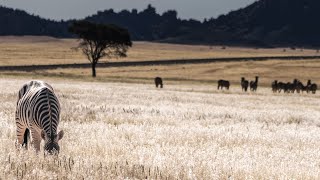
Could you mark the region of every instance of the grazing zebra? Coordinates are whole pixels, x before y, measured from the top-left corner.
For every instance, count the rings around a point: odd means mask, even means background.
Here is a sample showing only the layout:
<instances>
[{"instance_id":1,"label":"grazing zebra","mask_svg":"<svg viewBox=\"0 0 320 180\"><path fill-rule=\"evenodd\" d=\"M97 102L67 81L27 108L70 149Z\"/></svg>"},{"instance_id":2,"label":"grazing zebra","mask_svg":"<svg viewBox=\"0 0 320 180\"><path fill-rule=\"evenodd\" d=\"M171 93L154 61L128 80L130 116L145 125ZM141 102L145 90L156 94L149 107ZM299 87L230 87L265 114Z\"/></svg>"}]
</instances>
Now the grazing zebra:
<instances>
[{"instance_id":1,"label":"grazing zebra","mask_svg":"<svg viewBox=\"0 0 320 180\"><path fill-rule=\"evenodd\" d=\"M316 93L317 89L317 84L313 83L312 85L311 80L308 80L307 86L306 90L307 88L307 93L312 92L314 95Z\"/></svg>"},{"instance_id":2,"label":"grazing zebra","mask_svg":"<svg viewBox=\"0 0 320 180\"><path fill-rule=\"evenodd\" d=\"M271 88L272 86L272 90L275 94L278 90L279 92L278 82L276 79L273 83L272 81Z\"/></svg>"},{"instance_id":3,"label":"grazing zebra","mask_svg":"<svg viewBox=\"0 0 320 180\"><path fill-rule=\"evenodd\" d=\"M307 92L307 86L305 86L303 85L301 91L303 92L301 93L306 92Z\"/></svg>"},{"instance_id":4,"label":"grazing zebra","mask_svg":"<svg viewBox=\"0 0 320 180\"><path fill-rule=\"evenodd\" d=\"M287 93L291 93L289 92L294 93L295 89L295 87L294 83L288 82L287 83L285 87L285 92Z\"/></svg>"},{"instance_id":5,"label":"grazing zebra","mask_svg":"<svg viewBox=\"0 0 320 180\"><path fill-rule=\"evenodd\" d=\"M163 88L163 82L161 77L156 77L155 80L155 84L157 89L160 84L160 88Z\"/></svg>"},{"instance_id":6,"label":"grazing zebra","mask_svg":"<svg viewBox=\"0 0 320 180\"><path fill-rule=\"evenodd\" d=\"M229 90L230 84L230 82L225 80L219 80L218 83L218 91L221 87L222 90L224 86L227 90Z\"/></svg>"},{"instance_id":7,"label":"grazing zebra","mask_svg":"<svg viewBox=\"0 0 320 180\"><path fill-rule=\"evenodd\" d=\"M241 78L241 83L242 91L248 92L247 91L249 85L249 82L247 80L246 81L244 77Z\"/></svg>"},{"instance_id":8,"label":"grazing zebra","mask_svg":"<svg viewBox=\"0 0 320 180\"><path fill-rule=\"evenodd\" d=\"M302 91L302 93L305 89L305 87L302 82L296 79L294 79L294 82L295 90L298 94L299 93Z\"/></svg>"},{"instance_id":9,"label":"grazing zebra","mask_svg":"<svg viewBox=\"0 0 320 180\"><path fill-rule=\"evenodd\" d=\"M300 81L296 79L294 79L293 82L292 86L293 86L292 94L293 93L296 91L298 93L300 93L301 87L299 87L299 83Z\"/></svg>"},{"instance_id":10,"label":"grazing zebra","mask_svg":"<svg viewBox=\"0 0 320 180\"><path fill-rule=\"evenodd\" d=\"M27 147L30 134L31 134L31 145L35 148L36 152L40 152L40 145L42 138L45 141L44 146L45 151L50 153L59 152L60 148L58 142L63 136L64 132L60 131L57 135L57 128L59 123L60 113L60 105L52 87L48 84L42 81L31 81L27 83L20 89L18 97L16 112L16 116L17 134L18 144Z\"/></svg>"},{"instance_id":11,"label":"grazing zebra","mask_svg":"<svg viewBox=\"0 0 320 180\"><path fill-rule=\"evenodd\" d=\"M251 81L250 84L250 90L253 91L257 91L258 84L258 80L259 78L257 75L255 78L255 81Z\"/></svg>"},{"instance_id":12,"label":"grazing zebra","mask_svg":"<svg viewBox=\"0 0 320 180\"><path fill-rule=\"evenodd\" d=\"M285 93L287 90L287 84L282 82L278 82L277 84L278 92L280 93L282 89Z\"/></svg>"},{"instance_id":13,"label":"grazing zebra","mask_svg":"<svg viewBox=\"0 0 320 180\"><path fill-rule=\"evenodd\" d=\"M316 93L317 89L317 84L313 84L310 86L310 90L314 95Z\"/></svg>"}]
</instances>

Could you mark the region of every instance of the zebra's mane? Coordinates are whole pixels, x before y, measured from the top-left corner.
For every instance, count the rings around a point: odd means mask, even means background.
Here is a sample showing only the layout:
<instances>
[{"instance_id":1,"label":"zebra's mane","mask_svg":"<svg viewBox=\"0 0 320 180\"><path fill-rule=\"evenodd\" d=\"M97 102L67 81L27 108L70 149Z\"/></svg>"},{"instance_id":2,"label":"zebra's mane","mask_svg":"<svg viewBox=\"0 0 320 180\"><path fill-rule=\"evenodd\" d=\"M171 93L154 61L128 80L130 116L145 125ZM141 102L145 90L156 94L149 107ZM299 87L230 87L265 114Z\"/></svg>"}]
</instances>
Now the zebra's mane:
<instances>
[{"instance_id":1,"label":"zebra's mane","mask_svg":"<svg viewBox=\"0 0 320 180\"><path fill-rule=\"evenodd\" d=\"M52 98L55 96L53 90L50 85L49 87L44 84L41 84L41 86L34 86L32 90L36 92L37 92L37 94L43 98L45 98L48 106L48 110L49 122L48 121L50 127L48 132L48 128L44 129L44 131L51 140L52 141L54 140L55 136L53 125L53 118L56 117L57 117L57 121L59 121L59 116L54 114L54 113L52 112L57 110L53 107L55 106L59 106L58 102L53 102ZM45 128L44 126L43 128Z\"/></svg>"}]
</instances>

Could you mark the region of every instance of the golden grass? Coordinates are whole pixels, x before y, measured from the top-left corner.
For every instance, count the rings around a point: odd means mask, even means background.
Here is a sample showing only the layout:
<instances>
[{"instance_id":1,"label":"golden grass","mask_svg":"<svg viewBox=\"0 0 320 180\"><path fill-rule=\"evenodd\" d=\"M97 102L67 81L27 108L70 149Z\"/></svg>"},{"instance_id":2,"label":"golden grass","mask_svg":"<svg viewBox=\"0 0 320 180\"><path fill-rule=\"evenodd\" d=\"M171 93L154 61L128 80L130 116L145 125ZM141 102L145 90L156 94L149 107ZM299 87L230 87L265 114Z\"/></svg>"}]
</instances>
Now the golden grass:
<instances>
[{"instance_id":1,"label":"golden grass","mask_svg":"<svg viewBox=\"0 0 320 180\"><path fill-rule=\"evenodd\" d=\"M260 85L266 86L270 86L272 81L277 80L287 82L297 78L305 83L309 79L320 84L320 77L318 73L320 69L320 62L317 60L297 60L293 61L272 60L268 61L227 62L220 62L204 64L174 65L104 68L97 68L97 76L96 80L91 78L91 68L43 70L28 72L3 71L0 75L7 76L51 77L54 78L69 78L89 81L149 83L153 83L154 77L159 76L164 78L165 83L183 84L186 83L208 83L216 87L216 81L220 79L230 80L232 84L231 88L239 88L240 77L245 77L250 80L253 80L255 76L260 76ZM77 41L69 39L58 39L46 37L26 37L1 37L0 50L0 65L15 65L48 64L84 63L88 62L81 53L70 49L77 45ZM315 50L288 50L284 52L280 49L261 49L239 48L234 47L223 50L219 47L199 46L168 44L151 43L147 42L135 42L133 47L129 52L128 58L117 60L120 61L145 60L156 60L192 58L227 57L258 56L305 55L317 55Z\"/></svg>"},{"instance_id":2,"label":"golden grass","mask_svg":"<svg viewBox=\"0 0 320 180\"><path fill-rule=\"evenodd\" d=\"M34 37L30 36L20 37L13 37L10 36L6 37L0 37L0 66L9 65L27 65L50 64L62 64L85 63L89 62L81 52L77 52L71 49L77 46L78 41L73 39L58 39L47 37ZM144 42L134 42L133 47L129 50L127 58L119 59L101 60L104 61L133 61L156 60L181 59L197 59L206 58L229 57L239 57L262 56L278 56L301 55L319 55L315 50L310 50L306 49L302 51L298 49L294 51L289 49L285 52L283 52L283 48L269 49L240 48L234 47L228 47L224 50L219 46L206 46L167 44Z\"/></svg>"},{"instance_id":3,"label":"golden grass","mask_svg":"<svg viewBox=\"0 0 320 180\"><path fill-rule=\"evenodd\" d=\"M95 79L91 78L91 68L43 70L28 72L2 72L2 75L13 75L39 77L40 76L59 78L69 78L90 81L100 81L109 82L107 81L146 83L152 84L154 77L159 76L163 78L166 84L178 84L203 83L210 84L215 87L218 79L225 79L231 81L231 88L239 88L240 78L245 77L250 80L254 80L255 76L260 76L259 85L270 87L272 81L276 80L286 82L292 82L294 78L301 80L305 85L308 79L310 79L314 82L320 84L320 77L318 73L320 70L320 60L299 60L293 61L271 60L269 61L259 61L237 62L221 62L205 64L177 65L155 66L124 67L102 68L97 68L97 78Z\"/></svg>"},{"instance_id":4,"label":"golden grass","mask_svg":"<svg viewBox=\"0 0 320 180\"><path fill-rule=\"evenodd\" d=\"M242 93L239 87L240 76L244 76L251 80L258 74L261 78L261 84L268 87L275 78L281 81L291 81L294 77L306 82L307 78L319 83L320 61L315 60L287 61L274 60L255 62L220 62L207 64L105 68L97 68L97 79L91 78L91 69L62 69L27 72L2 72L0 80L0 111L0 162L0 179L168 179L320 179L320 158L319 111L320 96L308 94L272 94L270 88L259 88L257 93ZM16 150L14 144L16 137L14 118L17 93L22 84L33 78L45 80L53 86L60 100L62 109L60 128L66 132L60 143L61 151L59 157L37 155L32 151ZM77 44L75 40L60 40L44 37L40 38L28 37L2 37L0 45L0 65L16 65L74 63L86 62L82 55L69 49ZM241 48L229 48L222 50L218 47L172 45L140 42L135 44L127 60L174 59L187 58L260 56L284 55L281 49L260 50ZM215 84L218 79L232 80L231 91L218 91ZM155 76L164 77L165 89L154 89L153 80ZM287 51L285 55L313 55L313 50ZM107 81L120 81L132 83L112 83ZM104 81L102 82L86 82L84 81Z\"/></svg>"},{"instance_id":5,"label":"golden grass","mask_svg":"<svg viewBox=\"0 0 320 180\"><path fill-rule=\"evenodd\" d=\"M31 151L16 151L14 145L16 137L14 118L17 92L27 78L0 78L0 97L2 101L0 105L0 145L0 179L159 179L320 179L319 171L320 161L319 106L320 100L319 95L275 94L271 93L269 89L261 88L258 93L246 94L237 89L226 92L219 92L209 85L168 85L163 89L155 89L153 85L149 85L118 83L92 83L46 79L54 88L60 100L62 109L60 128L65 131L65 136L60 142L61 151L58 157L38 155Z\"/></svg>"}]
</instances>

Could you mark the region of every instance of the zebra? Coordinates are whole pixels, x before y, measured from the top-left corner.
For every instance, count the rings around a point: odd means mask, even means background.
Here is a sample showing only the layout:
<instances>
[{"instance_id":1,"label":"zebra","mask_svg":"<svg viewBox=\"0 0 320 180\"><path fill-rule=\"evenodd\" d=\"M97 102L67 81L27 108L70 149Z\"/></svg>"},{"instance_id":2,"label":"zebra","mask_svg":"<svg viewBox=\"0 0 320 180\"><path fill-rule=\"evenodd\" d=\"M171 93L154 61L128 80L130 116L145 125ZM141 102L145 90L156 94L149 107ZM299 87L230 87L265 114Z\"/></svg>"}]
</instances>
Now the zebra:
<instances>
[{"instance_id":1,"label":"zebra","mask_svg":"<svg viewBox=\"0 0 320 180\"><path fill-rule=\"evenodd\" d=\"M249 85L249 82L247 80L246 81L244 77L241 78L241 83L242 91L248 92L247 91Z\"/></svg>"},{"instance_id":2,"label":"zebra","mask_svg":"<svg viewBox=\"0 0 320 180\"><path fill-rule=\"evenodd\" d=\"M279 92L278 81L279 80L274 80L276 81L273 81L271 85L272 89L272 90L275 94L278 90Z\"/></svg>"},{"instance_id":3,"label":"zebra","mask_svg":"<svg viewBox=\"0 0 320 180\"><path fill-rule=\"evenodd\" d=\"M285 86L285 93L294 93L295 89L295 84L290 82L287 82Z\"/></svg>"},{"instance_id":4,"label":"zebra","mask_svg":"<svg viewBox=\"0 0 320 180\"><path fill-rule=\"evenodd\" d=\"M258 81L259 77L257 75L255 78L255 81L251 81L250 84L250 90L253 91L257 91L258 85Z\"/></svg>"},{"instance_id":5,"label":"zebra","mask_svg":"<svg viewBox=\"0 0 320 180\"><path fill-rule=\"evenodd\" d=\"M219 80L218 83L218 87L217 87L219 91L220 87L222 90L224 86L227 90L229 90L230 84L230 82L225 80Z\"/></svg>"},{"instance_id":6,"label":"zebra","mask_svg":"<svg viewBox=\"0 0 320 180\"><path fill-rule=\"evenodd\" d=\"M159 84L161 89L162 87L163 89L163 82L161 77L156 77L154 81L155 81L156 88L158 88Z\"/></svg>"},{"instance_id":7,"label":"zebra","mask_svg":"<svg viewBox=\"0 0 320 180\"><path fill-rule=\"evenodd\" d=\"M295 92L296 91L298 93L303 92L305 89L306 91L306 89L302 82L296 79L294 79Z\"/></svg>"},{"instance_id":8,"label":"zebra","mask_svg":"<svg viewBox=\"0 0 320 180\"><path fill-rule=\"evenodd\" d=\"M316 93L317 89L317 84L313 83L311 83L311 80L308 80L306 88L307 89L307 93L312 92L314 95Z\"/></svg>"},{"instance_id":9,"label":"zebra","mask_svg":"<svg viewBox=\"0 0 320 180\"><path fill-rule=\"evenodd\" d=\"M278 82L277 84L277 88L279 93L283 90L284 94L287 90L287 86L286 88L287 84L282 82Z\"/></svg>"},{"instance_id":10,"label":"zebra","mask_svg":"<svg viewBox=\"0 0 320 180\"><path fill-rule=\"evenodd\" d=\"M51 154L55 152L59 152L60 148L57 141L61 140L64 134L62 129L57 135L57 128L59 123L60 113L60 105L58 99L55 94L53 88L48 84L42 81L31 81L23 85L23 87L19 90L16 110L15 117L17 129L17 145L25 146L26 150L28 147L28 139L31 134L31 145L35 148L36 152L40 152L40 144L42 139L45 141L44 146L44 150Z\"/></svg>"}]
</instances>

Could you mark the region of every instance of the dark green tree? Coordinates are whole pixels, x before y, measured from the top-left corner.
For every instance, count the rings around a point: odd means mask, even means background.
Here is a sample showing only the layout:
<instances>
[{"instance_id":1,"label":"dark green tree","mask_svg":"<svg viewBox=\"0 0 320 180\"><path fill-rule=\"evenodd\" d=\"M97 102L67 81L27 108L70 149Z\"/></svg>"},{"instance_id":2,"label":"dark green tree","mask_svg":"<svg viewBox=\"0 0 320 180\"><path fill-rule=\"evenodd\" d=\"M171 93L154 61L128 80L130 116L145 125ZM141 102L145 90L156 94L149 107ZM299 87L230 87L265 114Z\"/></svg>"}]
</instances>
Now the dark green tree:
<instances>
[{"instance_id":1,"label":"dark green tree","mask_svg":"<svg viewBox=\"0 0 320 180\"><path fill-rule=\"evenodd\" d=\"M77 49L81 49L84 54L86 55L92 66L92 76L96 78L96 66L100 59L104 57L110 58L114 57L117 58L122 57L126 57L127 50L132 46L131 39L127 29L122 28L115 25L109 24L110 25L102 24L97 24L86 21L75 21L69 28L69 32L70 32L76 35L80 38L80 43Z\"/></svg>"}]
</instances>

